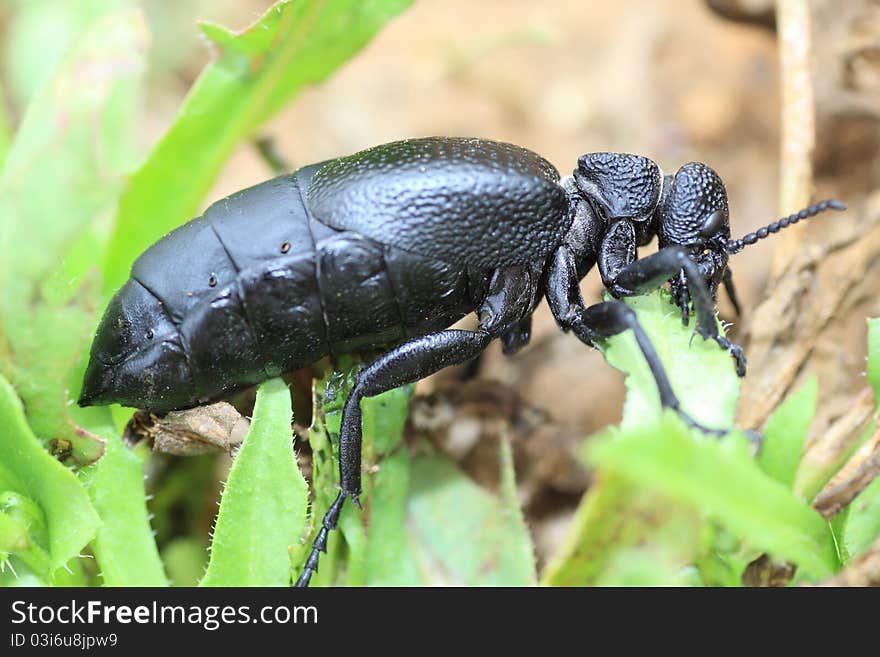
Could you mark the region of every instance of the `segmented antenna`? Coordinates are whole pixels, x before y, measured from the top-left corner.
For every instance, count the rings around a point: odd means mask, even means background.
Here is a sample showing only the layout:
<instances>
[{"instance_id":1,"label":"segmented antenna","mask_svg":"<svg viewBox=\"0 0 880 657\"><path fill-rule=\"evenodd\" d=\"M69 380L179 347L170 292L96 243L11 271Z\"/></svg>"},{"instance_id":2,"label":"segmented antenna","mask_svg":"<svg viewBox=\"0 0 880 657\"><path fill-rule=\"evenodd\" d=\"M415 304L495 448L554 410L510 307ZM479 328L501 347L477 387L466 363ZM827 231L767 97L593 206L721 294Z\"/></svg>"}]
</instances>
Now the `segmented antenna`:
<instances>
[{"instance_id":1,"label":"segmented antenna","mask_svg":"<svg viewBox=\"0 0 880 657\"><path fill-rule=\"evenodd\" d=\"M827 199L814 204L804 209L799 212L778 220L752 233L748 234L737 240L730 240L725 243L725 250L730 254L735 254L742 250L745 246L750 245L786 227L830 209L839 210L846 210L846 205L837 199Z\"/></svg>"}]
</instances>

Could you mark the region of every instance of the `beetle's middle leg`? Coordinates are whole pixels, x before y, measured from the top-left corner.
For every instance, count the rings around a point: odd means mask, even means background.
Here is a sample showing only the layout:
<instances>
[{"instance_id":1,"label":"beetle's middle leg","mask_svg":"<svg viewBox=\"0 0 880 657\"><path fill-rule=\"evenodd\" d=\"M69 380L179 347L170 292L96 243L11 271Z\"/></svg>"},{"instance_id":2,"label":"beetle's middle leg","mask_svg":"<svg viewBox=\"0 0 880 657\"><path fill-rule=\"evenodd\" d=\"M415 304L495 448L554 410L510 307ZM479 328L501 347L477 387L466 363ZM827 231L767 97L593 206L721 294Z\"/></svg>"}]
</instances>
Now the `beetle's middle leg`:
<instances>
[{"instance_id":1,"label":"beetle's middle leg","mask_svg":"<svg viewBox=\"0 0 880 657\"><path fill-rule=\"evenodd\" d=\"M629 329L633 331L638 345L649 366L659 393L661 406L672 409L690 426L709 434L724 435L725 431L703 427L683 410L669 380L662 363L647 334L639 322L634 311L621 301L609 301L586 307L579 290L574 257L566 247L560 247L554 255L547 278L546 296L554 317L563 330L570 330L584 343L594 347L597 340L607 338Z\"/></svg>"},{"instance_id":2,"label":"beetle's middle leg","mask_svg":"<svg viewBox=\"0 0 880 657\"><path fill-rule=\"evenodd\" d=\"M296 586L306 586L317 568L320 552L325 552L328 533L336 527L344 501L349 496L357 506L361 487L362 415L360 405L361 400L422 379L446 367L463 363L478 356L493 339L502 335L524 316L534 295L536 282L529 272L517 266L495 272L486 298L478 310L480 325L478 331L456 330L445 330L415 338L389 351L361 370L343 408L339 439L339 460L341 491L322 521L322 525Z\"/></svg>"}]
</instances>

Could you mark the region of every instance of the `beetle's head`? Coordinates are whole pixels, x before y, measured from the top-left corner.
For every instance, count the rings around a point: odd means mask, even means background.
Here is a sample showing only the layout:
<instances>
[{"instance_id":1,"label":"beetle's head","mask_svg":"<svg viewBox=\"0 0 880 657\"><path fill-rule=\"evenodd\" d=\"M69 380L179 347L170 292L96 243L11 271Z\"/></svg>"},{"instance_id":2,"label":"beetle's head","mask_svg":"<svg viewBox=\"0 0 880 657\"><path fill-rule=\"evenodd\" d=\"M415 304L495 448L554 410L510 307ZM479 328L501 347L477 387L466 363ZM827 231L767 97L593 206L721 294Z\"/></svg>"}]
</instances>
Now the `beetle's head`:
<instances>
[{"instance_id":1,"label":"beetle's head","mask_svg":"<svg viewBox=\"0 0 880 657\"><path fill-rule=\"evenodd\" d=\"M702 277L714 300L719 286L723 282L737 312L739 308L728 266L729 257L761 239L799 221L815 215L827 209L845 210L845 204L833 199L819 202L787 217L778 220L737 240L730 240L730 222L726 189L721 179L715 171L703 163L692 162L680 168L667 184L655 220L660 248L673 245L683 247L698 267ZM689 297L685 273L681 271L670 282L674 300L687 321Z\"/></svg>"},{"instance_id":2,"label":"beetle's head","mask_svg":"<svg viewBox=\"0 0 880 657\"><path fill-rule=\"evenodd\" d=\"M187 405L193 397L192 377L180 341L179 333L160 302L136 280L129 280L112 298L99 325L92 346L81 394L78 402L81 406L117 403L127 406L162 412Z\"/></svg>"},{"instance_id":3,"label":"beetle's head","mask_svg":"<svg viewBox=\"0 0 880 657\"><path fill-rule=\"evenodd\" d=\"M656 217L659 248L675 245L684 248L698 267L705 282L714 300L719 285L723 280L729 256L727 246L730 236L728 201L725 186L716 172L705 164L694 162L682 166L670 180ZM689 300L686 277L683 271L671 280L672 293L676 303L686 316Z\"/></svg>"}]
</instances>

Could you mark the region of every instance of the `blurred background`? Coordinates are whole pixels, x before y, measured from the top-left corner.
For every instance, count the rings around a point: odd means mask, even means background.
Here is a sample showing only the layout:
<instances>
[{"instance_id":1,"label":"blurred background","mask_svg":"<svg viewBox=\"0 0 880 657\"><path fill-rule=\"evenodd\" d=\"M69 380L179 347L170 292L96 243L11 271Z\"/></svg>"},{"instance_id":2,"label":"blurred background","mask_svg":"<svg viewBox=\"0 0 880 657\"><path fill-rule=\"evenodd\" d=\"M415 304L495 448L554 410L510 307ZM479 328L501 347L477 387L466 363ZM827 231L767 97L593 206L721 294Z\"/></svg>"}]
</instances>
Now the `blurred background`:
<instances>
[{"instance_id":1,"label":"blurred background","mask_svg":"<svg viewBox=\"0 0 880 657\"><path fill-rule=\"evenodd\" d=\"M530 0L420 0L395 20L326 83L306 91L254 136L270 138L281 157L293 168L399 138L432 135L477 136L521 144L545 156L566 176L582 152L626 151L650 156L669 174L692 159L709 163L728 184L734 238L779 217L781 113L779 53L771 2L683 0L554 1L539 4ZM492 484L498 452L479 449L503 428L514 437L522 493L541 557L554 544L589 480L568 452L582 437L620 419L624 390L621 375L573 338L558 332L545 306L536 313L532 345L512 359L502 358L498 344L490 348L474 384L460 385L461 371L445 372L419 386L411 420L414 430L427 432L479 479ZM877 215L869 194L879 186L880 6L868 0L814 1L812 73L817 119L815 162L817 198L832 195L844 199L854 209L844 221L835 216L817 220L796 247L816 255L797 275L817 269L829 239L838 251L856 248ZM242 29L266 10L269 0L142 0L153 34L149 91L145 99L141 138L147 147L161 136L211 53L196 24L200 19ZM784 392L811 371L821 374L819 434L833 423L864 383L865 317L879 314L877 253L860 253L860 259L841 255L840 268L855 261L851 294L838 294L795 361L787 361L787 380L773 384ZM0 12L5 102L12 124L77 30L64 17L64 0L5 1ZM778 374L773 343L755 357L749 349L756 306L784 280L774 265L776 240L766 240L731 261L745 316L736 320L727 298L720 299L721 317L733 323L733 338L746 346L756 393L745 390L743 404L761 394L761 378ZM274 175L253 144L243 144L229 161L204 205ZM582 283L585 299L599 300L602 286L595 271ZM791 315L814 312L807 302L776 310ZM777 329L797 339L797 317ZM19 54L40 43L39 52L24 62Z\"/></svg>"}]
</instances>

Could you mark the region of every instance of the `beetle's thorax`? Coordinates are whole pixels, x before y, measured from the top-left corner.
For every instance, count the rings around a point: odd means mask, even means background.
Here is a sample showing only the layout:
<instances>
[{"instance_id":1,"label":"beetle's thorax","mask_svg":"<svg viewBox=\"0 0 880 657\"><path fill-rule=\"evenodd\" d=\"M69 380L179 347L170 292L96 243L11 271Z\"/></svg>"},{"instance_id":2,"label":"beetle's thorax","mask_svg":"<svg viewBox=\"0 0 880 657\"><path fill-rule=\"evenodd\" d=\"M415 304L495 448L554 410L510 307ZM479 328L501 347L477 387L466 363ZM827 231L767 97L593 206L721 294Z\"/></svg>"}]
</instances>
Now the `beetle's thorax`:
<instances>
[{"instance_id":1,"label":"beetle's thorax","mask_svg":"<svg viewBox=\"0 0 880 657\"><path fill-rule=\"evenodd\" d=\"M560 182L567 193L568 203L569 227L563 239L563 245L568 248L578 263L590 263L586 268L590 267L595 258L601 238L606 229L606 222L590 201L578 188L572 177L567 177Z\"/></svg>"}]
</instances>

